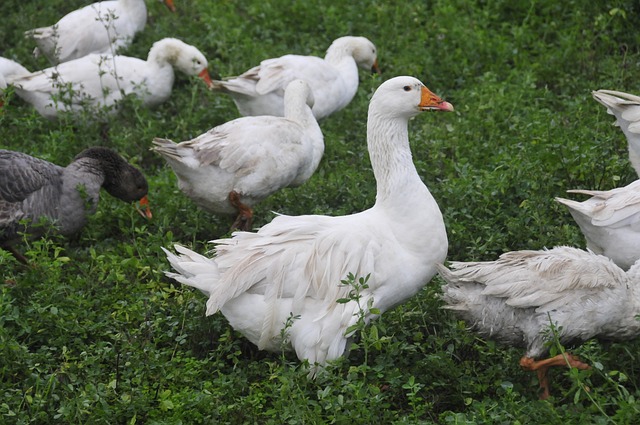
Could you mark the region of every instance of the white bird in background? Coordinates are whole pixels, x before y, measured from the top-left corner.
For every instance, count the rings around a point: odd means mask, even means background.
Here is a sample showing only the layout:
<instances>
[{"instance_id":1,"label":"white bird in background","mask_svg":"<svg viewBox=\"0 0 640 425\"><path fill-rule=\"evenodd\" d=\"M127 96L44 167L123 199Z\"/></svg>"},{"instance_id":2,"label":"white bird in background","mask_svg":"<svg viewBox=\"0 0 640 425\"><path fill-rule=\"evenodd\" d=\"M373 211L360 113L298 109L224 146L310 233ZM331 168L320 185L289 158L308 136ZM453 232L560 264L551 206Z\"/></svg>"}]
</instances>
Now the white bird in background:
<instances>
[{"instance_id":1,"label":"white bird in background","mask_svg":"<svg viewBox=\"0 0 640 425\"><path fill-rule=\"evenodd\" d=\"M640 97L630 94L622 92L607 90L600 90L592 92L593 98L606 107L608 113L616 117L616 124L620 127L627 139L629 151L629 159L637 174L640 176Z\"/></svg>"},{"instance_id":2,"label":"white bird in background","mask_svg":"<svg viewBox=\"0 0 640 425\"><path fill-rule=\"evenodd\" d=\"M147 60L118 55L114 56L93 54L40 71L12 79L7 79L8 84L14 84L17 95L34 106L41 115L54 120L60 112L78 113L88 109L93 113L107 112L114 113L117 105L126 95L133 95L140 99L143 105L149 107L155 106L167 100L170 96L175 76L174 68L190 76L200 76L209 86L211 82L207 68L208 64L206 58L198 49L175 38L165 38L155 43L150 50Z\"/></svg>"},{"instance_id":3,"label":"white bird in background","mask_svg":"<svg viewBox=\"0 0 640 425\"><path fill-rule=\"evenodd\" d=\"M147 16L147 10L144 0L112 0L94 3L69 13L62 18L54 25L30 30L24 34L28 37L33 38L38 47L33 51L36 56L43 54L54 65L83 57L91 53L102 54L117 54L119 50L130 45L135 34L143 30L146 24ZM164 0L165 4L174 12L173 0Z\"/></svg>"},{"instance_id":4,"label":"white bird in background","mask_svg":"<svg viewBox=\"0 0 640 425\"><path fill-rule=\"evenodd\" d=\"M607 340L629 340L640 334L640 321L636 319L640 312L640 261L625 272L606 257L574 248L558 247L549 250L507 252L496 261L480 262L452 262L449 269L439 264L439 273L446 282L442 289L447 308L456 311L478 334L511 346L526 348L526 352L519 362L524 369L537 372L540 388L540 398L545 399L550 395L548 369L555 366L588 369L588 365L569 353L562 353L550 358L542 359L549 354L549 330L552 324L558 339L562 345L584 342L592 338Z\"/></svg>"},{"instance_id":5,"label":"white bird in background","mask_svg":"<svg viewBox=\"0 0 640 425\"><path fill-rule=\"evenodd\" d=\"M634 264L640 257L640 179L626 186L606 191L584 190L571 190L567 192L588 195L592 197L582 202L557 197L556 201L568 207L571 214L585 236L587 243L587 248L594 252L605 256L611 259L620 267L626 270Z\"/></svg>"},{"instance_id":6,"label":"white bird in background","mask_svg":"<svg viewBox=\"0 0 640 425\"><path fill-rule=\"evenodd\" d=\"M213 90L224 92L230 95L243 116L269 115L284 116L284 90L288 83L296 79L302 79L310 85L315 97L313 111L315 118L319 120L343 108L351 102L358 88L359 81L358 67L369 69L379 73L376 48L372 42L363 37L344 36L335 40L328 49L324 59L313 56L288 55L263 61L257 66L236 77L232 77L223 81L213 81Z\"/></svg>"},{"instance_id":7,"label":"white bird in background","mask_svg":"<svg viewBox=\"0 0 640 425\"><path fill-rule=\"evenodd\" d=\"M176 244L178 255L165 251L175 272L166 274L184 284L198 288L208 296L206 315L211 315L220 310L233 327L261 349L278 352L284 342L294 349L299 359L307 359L311 365L322 365L341 356L347 347L347 329L356 323L361 312L367 321L404 302L425 286L436 272L436 264L445 260L448 244L444 222L438 205L418 174L412 160L408 137L408 120L424 110L453 111L452 105L433 94L418 80L412 77L396 77L380 85L370 101L367 125L368 148L377 186L376 203L371 209L347 216L279 216L256 232L235 232L231 238L218 240L214 258L208 258ZM369 277L367 287L361 289L359 308L357 302L337 303L341 299L348 298L352 287L340 284L350 273L358 277ZM289 337L282 341L283 328ZM292 322L285 330L285 323L292 318Z\"/></svg>"},{"instance_id":8,"label":"white bird in background","mask_svg":"<svg viewBox=\"0 0 640 425\"><path fill-rule=\"evenodd\" d=\"M251 230L253 213L251 207L258 202L284 187L296 187L307 181L316 170L324 152L324 141L322 132L311 111L313 104L313 95L307 83L301 80L293 80L287 87L285 94L285 117L268 116L242 117L216 127L192 140L176 144L170 140L155 138L152 149L165 158L177 176L180 189L199 206L210 212L237 215L232 229Z\"/></svg>"}]
</instances>

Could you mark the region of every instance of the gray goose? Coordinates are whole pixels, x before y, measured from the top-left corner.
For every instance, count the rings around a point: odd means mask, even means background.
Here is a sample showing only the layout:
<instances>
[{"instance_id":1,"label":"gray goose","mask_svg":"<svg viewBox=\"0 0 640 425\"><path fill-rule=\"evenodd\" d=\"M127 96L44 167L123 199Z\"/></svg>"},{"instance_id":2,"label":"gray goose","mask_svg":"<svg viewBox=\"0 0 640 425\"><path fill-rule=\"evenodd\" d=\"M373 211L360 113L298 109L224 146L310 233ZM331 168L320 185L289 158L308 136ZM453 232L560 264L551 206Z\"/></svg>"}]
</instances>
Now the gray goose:
<instances>
[{"instance_id":1,"label":"gray goose","mask_svg":"<svg viewBox=\"0 0 640 425\"><path fill-rule=\"evenodd\" d=\"M21 239L20 233L26 233L35 238L40 237L50 228L65 236L76 234L86 223L88 215L96 211L100 189L103 188L113 196L126 202L138 201L147 208L144 214L147 218L151 217L147 198L148 184L141 172L128 163L114 151L101 147L92 147L78 154L67 167L62 167L20 152L0 149L0 247L9 251L20 261L26 264L26 258L12 246Z\"/></svg>"}]
</instances>

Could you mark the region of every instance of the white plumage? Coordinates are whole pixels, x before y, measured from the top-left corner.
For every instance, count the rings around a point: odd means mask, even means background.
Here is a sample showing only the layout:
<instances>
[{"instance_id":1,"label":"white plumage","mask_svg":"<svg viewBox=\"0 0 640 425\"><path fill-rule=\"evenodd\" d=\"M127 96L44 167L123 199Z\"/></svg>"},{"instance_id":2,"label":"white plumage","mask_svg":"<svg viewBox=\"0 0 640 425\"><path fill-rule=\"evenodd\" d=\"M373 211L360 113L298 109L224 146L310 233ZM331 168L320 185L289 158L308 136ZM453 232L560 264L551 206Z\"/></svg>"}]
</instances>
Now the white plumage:
<instances>
[{"instance_id":1,"label":"white plumage","mask_svg":"<svg viewBox=\"0 0 640 425\"><path fill-rule=\"evenodd\" d=\"M349 287L339 286L349 272L359 277L370 276L367 289L362 291L361 305L366 309L369 302L382 313L405 301L419 291L436 272L436 264L445 260L448 244L443 218L436 202L420 178L411 159L408 137L408 119L428 109L451 111L453 107L433 94L417 79L410 77L396 77L382 84L371 99L367 124L368 149L377 183L376 203L372 208L352 215L334 217L313 215L301 216L279 216L256 232L235 232L232 238L214 241L217 245L212 259L176 245L177 256L165 250L176 273L166 273L181 282L199 289L208 296L206 315L221 311L233 326L261 349L278 351L282 342L280 333L289 315L299 316L288 330L288 342L300 359L306 359L312 364L323 364L342 355L347 343L346 329L356 322L358 310L355 302L337 303L339 298L348 298ZM370 311L365 310L365 321L374 317Z\"/></svg>"},{"instance_id":2,"label":"white plumage","mask_svg":"<svg viewBox=\"0 0 640 425\"><path fill-rule=\"evenodd\" d=\"M0 57L0 76L4 77L4 80L14 78L18 76L25 75L30 73L25 67L18 63L10 59L4 57Z\"/></svg>"},{"instance_id":3,"label":"white plumage","mask_svg":"<svg viewBox=\"0 0 640 425\"><path fill-rule=\"evenodd\" d=\"M637 174L640 176L640 97L623 92L607 90L599 90L592 92L593 98L606 107L608 113L616 117L616 124L620 127L627 139L629 151L629 159Z\"/></svg>"},{"instance_id":4,"label":"white plumage","mask_svg":"<svg viewBox=\"0 0 640 425\"><path fill-rule=\"evenodd\" d=\"M631 339L640 333L640 322L635 318L640 312L640 262L626 272L606 257L575 248L557 247L550 250L507 252L494 262L452 262L449 269L439 264L439 273L447 283L443 287L443 298L448 308L454 310L476 331L483 336L513 346L527 348L520 364L527 370L537 371L541 389L541 399L549 396L548 368L554 366L570 366L585 369L589 366L567 353L566 359L561 355L548 359L540 359L549 353L547 332L552 322L562 345L583 342L592 338L619 340Z\"/></svg>"},{"instance_id":5,"label":"white plumage","mask_svg":"<svg viewBox=\"0 0 640 425\"><path fill-rule=\"evenodd\" d=\"M555 198L559 202L568 207L571 214L585 236L588 248L594 252L610 258L620 267L626 270L634 264L640 257L640 179L626 186L606 191L584 190L571 190L567 192L588 195L592 197L582 202L559 198Z\"/></svg>"},{"instance_id":6,"label":"white plumage","mask_svg":"<svg viewBox=\"0 0 640 425\"><path fill-rule=\"evenodd\" d=\"M232 77L223 81L213 81L213 89L227 93L232 97L241 114L245 116L267 115L284 116L284 90L288 83L296 79L302 79L309 84L314 94L315 100L313 111L315 117L319 120L345 107L353 99L358 87L358 67L378 71L376 47L367 38L347 36L336 39L329 48L324 59L313 56L288 55L263 61L257 66L236 77Z\"/></svg>"},{"instance_id":7,"label":"white plumage","mask_svg":"<svg viewBox=\"0 0 640 425\"><path fill-rule=\"evenodd\" d=\"M154 139L154 150L165 158L177 176L180 189L199 206L212 213L236 214L238 218L232 227L247 230L251 230L252 206L282 188L299 186L308 180L317 168L324 151L324 141L322 132L311 111L313 104L313 95L307 83L301 80L293 80L287 87L285 95L285 117L264 116L239 118L216 127L194 139L177 144L167 139Z\"/></svg>"},{"instance_id":8,"label":"white plumage","mask_svg":"<svg viewBox=\"0 0 640 425\"><path fill-rule=\"evenodd\" d=\"M75 113L85 110L95 113L107 109L108 114L116 110L117 103L127 95L137 96L145 106L155 106L167 100L171 93L174 80L174 68L188 75L198 75L210 84L206 57L196 48L175 38L165 38L155 43L150 50L147 60L118 55L117 56L93 54L40 71L15 78L8 78L7 82L14 85L17 95L34 106L40 114L49 119L55 119L61 111Z\"/></svg>"},{"instance_id":9,"label":"white plumage","mask_svg":"<svg viewBox=\"0 0 640 425\"><path fill-rule=\"evenodd\" d=\"M38 47L33 51L36 56L43 54L54 65L83 57L89 54L117 54L119 50L129 46L135 34L143 30L146 24L147 16L147 10L144 0L112 0L108 1L97 2L71 12L64 16L55 25L29 30L24 34L28 37L33 38ZM164 0L168 7L173 10L173 0Z\"/></svg>"}]
</instances>

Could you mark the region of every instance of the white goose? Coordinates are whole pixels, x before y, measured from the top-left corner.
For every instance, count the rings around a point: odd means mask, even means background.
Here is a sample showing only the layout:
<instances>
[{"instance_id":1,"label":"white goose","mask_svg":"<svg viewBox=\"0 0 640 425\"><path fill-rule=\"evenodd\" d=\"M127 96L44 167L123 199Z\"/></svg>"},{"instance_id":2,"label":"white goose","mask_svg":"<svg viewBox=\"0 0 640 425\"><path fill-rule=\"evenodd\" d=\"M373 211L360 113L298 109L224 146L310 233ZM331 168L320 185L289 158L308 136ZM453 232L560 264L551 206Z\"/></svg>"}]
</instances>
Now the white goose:
<instances>
[{"instance_id":1,"label":"white goose","mask_svg":"<svg viewBox=\"0 0 640 425\"><path fill-rule=\"evenodd\" d=\"M192 140L176 144L170 140L155 138L153 150L162 155L173 169L178 179L180 189L198 205L204 209L213 213L236 214L237 218L232 227L250 231L253 217L251 206L284 187L296 187L307 181L317 168L324 151L324 139L320 128L311 111L313 104L313 95L307 83L301 80L293 80L287 87L285 93L285 117L264 116L239 118L216 127Z\"/></svg>"},{"instance_id":2,"label":"white goose","mask_svg":"<svg viewBox=\"0 0 640 425\"><path fill-rule=\"evenodd\" d=\"M150 50L147 60L118 55L114 56L93 54L40 71L13 79L7 79L7 83L14 84L16 93L23 99L34 106L41 115L54 120L60 112L76 113L86 109L96 112L106 109L108 113L115 112L117 104L125 95L133 95L139 98L144 106L155 106L167 100L170 96L174 80L174 68L188 75L198 75L209 85L211 81L207 69L207 60L198 49L175 38L165 38L155 43Z\"/></svg>"},{"instance_id":3,"label":"white goose","mask_svg":"<svg viewBox=\"0 0 640 425\"><path fill-rule=\"evenodd\" d=\"M617 124L622 130L628 140L629 152L629 159L637 174L640 176L640 97L623 92L607 90L600 90L592 92L593 98L606 107L608 113L616 117Z\"/></svg>"},{"instance_id":4,"label":"white goose","mask_svg":"<svg viewBox=\"0 0 640 425\"><path fill-rule=\"evenodd\" d=\"M640 334L640 321L636 318L640 312L640 261L625 273L609 259L591 252L567 247L557 247L550 250L508 252L495 261L483 262L451 262L452 271L439 264L439 272L446 282L443 288L443 298L448 308L454 310L482 336L513 346L527 348L519 363L524 369L537 372L541 391L540 398L544 399L549 396L548 368L556 366L584 369L590 367L569 353L542 360L549 353L548 334L551 319L561 344L581 343L589 339L628 340Z\"/></svg>"},{"instance_id":5,"label":"white goose","mask_svg":"<svg viewBox=\"0 0 640 425\"><path fill-rule=\"evenodd\" d=\"M113 0L93 3L66 15L53 25L27 31L25 35L34 39L38 47L33 51L36 56L43 54L53 65L83 57L91 53L102 54L116 54L120 50L129 46L135 34L143 30L146 24L147 16L147 10L144 0ZM175 10L172 0L164 0L170 10Z\"/></svg>"},{"instance_id":6,"label":"white goose","mask_svg":"<svg viewBox=\"0 0 640 425\"><path fill-rule=\"evenodd\" d=\"M276 351L282 346L281 330L291 313L296 318L288 329L287 345L294 349L298 357L321 365L342 355L347 343L346 329L357 321L358 309L355 302L337 303L338 299L347 298L351 287L339 286L349 273L362 277L369 275L368 288L361 291L361 301L367 321L376 316L369 311L370 304L381 313L393 308L418 292L436 274L436 265L445 259L448 246L445 226L438 205L420 178L412 161L408 138L408 119L426 110L452 111L453 107L432 93L417 79L410 77L396 77L382 84L371 98L367 126L368 149L377 183L376 203L372 208L352 215L335 217L314 215L298 216L279 216L256 232L235 232L232 238L217 240L216 255L210 259L177 245L178 256L164 250L177 273L166 273L184 284L200 289L208 296L206 314L211 315L220 310L235 329L243 334L260 349Z\"/></svg>"},{"instance_id":7,"label":"white goose","mask_svg":"<svg viewBox=\"0 0 640 425\"><path fill-rule=\"evenodd\" d=\"M587 243L587 248L598 254L603 255L611 259L620 267L626 270L634 264L640 257L640 179L626 186L606 191L584 190L569 190L568 192L588 195L592 197L582 202L578 202L558 197L556 201L568 207L571 214L585 236Z\"/></svg>"},{"instance_id":8,"label":"white goose","mask_svg":"<svg viewBox=\"0 0 640 425\"><path fill-rule=\"evenodd\" d=\"M319 120L343 108L351 102L358 88L358 66L378 72L376 48L369 40L363 37L346 36L336 39L329 48L324 59L313 56L287 55L277 58L265 60L259 65L236 77L232 77L224 81L213 81L213 89L227 93L232 97L241 114L245 116L267 115L284 116L284 90L289 82L295 79L305 80L311 87L315 98L313 110L315 117Z\"/></svg>"}]
</instances>

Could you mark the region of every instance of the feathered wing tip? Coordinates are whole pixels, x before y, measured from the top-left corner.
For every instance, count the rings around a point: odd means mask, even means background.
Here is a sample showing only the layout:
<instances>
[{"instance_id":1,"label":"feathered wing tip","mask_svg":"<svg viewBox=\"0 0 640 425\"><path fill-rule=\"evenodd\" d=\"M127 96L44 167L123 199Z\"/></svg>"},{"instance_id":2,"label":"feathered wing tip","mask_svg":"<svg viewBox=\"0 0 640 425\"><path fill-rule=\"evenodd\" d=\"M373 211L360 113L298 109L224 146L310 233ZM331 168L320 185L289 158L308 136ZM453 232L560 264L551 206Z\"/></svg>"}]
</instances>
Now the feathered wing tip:
<instances>
[{"instance_id":1,"label":"feathered wing tip","mask_svg":"<svg viewBox=\"0 0 640 425\"><path fill-rule=\"evenodd\" d=\"M177 144L169 139L159 138L154 138L152 141L153 146L149 150L159 153L162 156L176 159L180 159L176 149Z\"/></svg>"},{"instance_id":2,"label":"feathered wing tip","mask_svg":"<svg viewBox=\"0 0 640 425\"><path fill-rule=\"evenodd\" d=\"M224 92L226 93L230 91L227 87L225 81L215 80L211 80L212 83L209 89L213 91Z\"/></svg>"},{"instance_id":3,"label":"feathered wing tip","mask_svg":"<svg viewBox=\"0 0 640 425\"><path fill-rule=\"evenodd\" d=\"M214 260L203 256L182 246L175 244L174 248L181 255L176 255L163 247L161 248L165 253L170 264L177 273L166 271L165 275L176 280L181 283L198 289L208 296L219 279L219 273L217 264ZM210 314L208 309L207 315L215 313L215 311Z\"/></svg>"},{"instance_id":4,"label":"feathered wing tip","mask_svg":"<svg viewBox=\"0 0 640 425\"><path fill-rule=\"evenodd\" d=\"M584 205L580 202L559 197L556 197L555 200L559 203L568 207L571 212L576 211L581 213L585 215L588 215L590 211L589 209L584 207ZM569 191L572 193L579 193L575 192Z\"/></svg>"},{"instance_id":5,"label":"feathered wing tip","mask_svg":"<svg viewBox=\"0 0 640 425\"><path fill-rule=\"evenodd\" d=\"M468 310L468 294L461 288L464 283L473 283L472 279L468 282L462 277L457 275L443 264L440 263L435 265L439 274L446 283L442 288L442 299L446 304L442 308L450 310L457 310L461 311ZM468 263L458 263L461 264L470 264Z\"/></svg>"},{"instance_id":6,"label":"feathered wing tip","mask_svg":"<svg viewBox=\"0 0 640 425\"><path fill-rule=\"evenodd\" d=\"M629 160L636 171L640 176L640 97L627 93L609 90L600 90L592 92L593 98L607 108L607 112L616 117L616 121L615 125L620 127L624 133L629 143Z\"/></svg>"},{"instance_id":7,"label":"feathered wing tip","mask_svg":"<svg viewBox=\"0 0 640 425\"><path fill-rule=\"evenodd\" d=\"M640 97L635 95L623 92L611 90L599 90L595 91L592 91L592 95L596 101L609 108L613 107L614 105L621 104L625 105L640 103Z\"/></svg>"}]
</instances>

